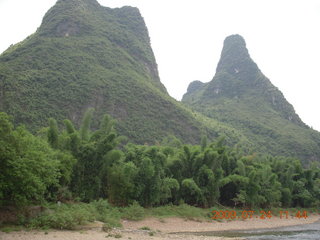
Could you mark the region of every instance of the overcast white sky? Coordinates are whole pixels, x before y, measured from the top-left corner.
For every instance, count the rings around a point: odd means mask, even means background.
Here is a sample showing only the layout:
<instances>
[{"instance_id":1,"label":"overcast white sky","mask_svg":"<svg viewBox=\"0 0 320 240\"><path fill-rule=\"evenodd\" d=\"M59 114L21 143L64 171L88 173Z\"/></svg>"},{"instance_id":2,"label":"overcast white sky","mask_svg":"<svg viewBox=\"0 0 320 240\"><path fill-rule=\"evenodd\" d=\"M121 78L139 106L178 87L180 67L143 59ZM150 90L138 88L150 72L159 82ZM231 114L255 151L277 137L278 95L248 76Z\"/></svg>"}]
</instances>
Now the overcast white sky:
<instances>
[{"instance_id":1,"label":"overcast white sky","mask_svg":"<svg viewBox=\"0 0 320 240\"><path fill-rule=\"evenodd\" d=\"M150 34L152 47L158 64L161 80L171 96L179 100L186 91L188 84L194 80L209 81L213 78L220 55L224 38L229 35L237 33L245 38L250 55L262 71L284 94L287 99L293 106L304 122L315 129L320 130L320 113L319 109L320 97L320 1L314 0L174 0L98 0L101 5L109 7L120 7L124 5L137 6L144 18ZM34 32L40 24L43 16L48 9L55 4L56 0L0 0L0 52L2 52L12 44L19 42Z\"/></svg>"}]
</instances>

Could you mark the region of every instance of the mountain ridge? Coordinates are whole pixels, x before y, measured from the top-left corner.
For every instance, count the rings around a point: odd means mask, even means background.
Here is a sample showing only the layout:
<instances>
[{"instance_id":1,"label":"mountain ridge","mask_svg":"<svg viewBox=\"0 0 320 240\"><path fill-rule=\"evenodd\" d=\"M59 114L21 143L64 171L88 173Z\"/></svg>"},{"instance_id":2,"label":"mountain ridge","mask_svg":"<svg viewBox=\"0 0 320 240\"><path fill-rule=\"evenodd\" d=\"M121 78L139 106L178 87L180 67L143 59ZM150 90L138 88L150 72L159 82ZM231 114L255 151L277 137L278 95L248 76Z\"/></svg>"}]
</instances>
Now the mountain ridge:
<instances>
[{"instance_id":1,"label":"mountain ridge","mask_svg":"<svg viewBox=\"0 0 320 240\"><path fill-rule=\"evenodd\" d=\"M113 116L117 121L117 128L120 133L136 143L143 143L153 144L170 135L175 135L188 143L197 143L200 139L202 134L207 134L211 137L218 137L218 131L225 132L230 142L240 141L241 135L233 134L231 128L211 119L210 128L201 123L201 114L194 115L191 111L169 96L159 77L156 61L150 45L150 38L144 21L138 9L133 7L111 8L100 6L95 0L60 0L46 13L40 26L36 32L20 43L13 46L0 55L0 111L4 111L13 116L16 123L24 123L29 128L35 131L47 125L48 118L55 118L59 122L66 118L70 119L79 125L84 112L89 108L95 108L96 127L103 114L107 113Z\"/></svg>"},{"instance_id":2,"label":"mountain ridge","mask_svg":"<svg viewBox=\"0 0 320 240\"><path fill-rule=\"evenodd\" d=\"M113 8L103 7L95 0L59 0L45 15L39 29L23 41L7 49L0 57L0 111L4 111L13 116L15 123L22 123L34 131L47 126L49 118L54 118L59 122L67 118L79 125L84 112L89 108L96 108L94 128L98 127L102 114L108 113L117 120L117 130L135 143L144 144L158 143L167 136L175 135L186 143L198 143L203 135L207 135L209 139L216 139L220 136L225 136L227 144L236 145L248 151L299 157L307 159L319 159L320 137L305 126L290 104L286 102L283 96L260 71L249 56L242 37L228 38L228 43L223 50L223 57L218 65L215 80L209 83L194 82L190 85L182 103L171 98L160 80L156 61L151 47L148 30L138 9L131 7ZM240 43L242 54L234 54L232 49L237 50ZM306 129L293 134L297 127ZM254 71L248 71L248 62ZM282 123L270 125L270 121ZM285 133L284 128L289 129L290 134ZM239 107L245 111L238 112ZM295 149L292 154L289 149ZM255 119L252 114L259 116ZM256 108L257 103L261 109Z\"/></svg>"}]
</instances>

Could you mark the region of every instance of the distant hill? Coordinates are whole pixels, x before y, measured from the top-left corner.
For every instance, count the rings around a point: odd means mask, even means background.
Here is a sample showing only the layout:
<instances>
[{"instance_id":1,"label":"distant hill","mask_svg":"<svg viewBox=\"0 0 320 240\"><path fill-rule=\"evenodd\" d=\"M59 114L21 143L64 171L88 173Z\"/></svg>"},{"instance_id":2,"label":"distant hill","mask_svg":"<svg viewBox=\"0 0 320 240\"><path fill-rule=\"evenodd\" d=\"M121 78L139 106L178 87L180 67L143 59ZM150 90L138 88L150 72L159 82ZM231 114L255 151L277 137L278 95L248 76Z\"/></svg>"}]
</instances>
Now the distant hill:
<instances>
[{"instance_id":1,"label":"distant hill","mask_svg":"<svg viewBox=\"0 0 320 240\"><path fill-rule=\"evenodd\" d=\"M265 77L256 64L251 58L246 47L245 40L239 35L231 35L225 39L223 48L214 78L209 83L203 83L199 81L195 81L190 84L187 91L182 100L185 104L209 117L230 125L246 136L250 142L254 144L257 151L271 154L300 157L306 161L315 160L319 160L320 156L320 136L319 132L310 129L300 118L295 112L293 107L285 98L279 89L272 84L269 79Z\"/></svg>"}]
</instances>

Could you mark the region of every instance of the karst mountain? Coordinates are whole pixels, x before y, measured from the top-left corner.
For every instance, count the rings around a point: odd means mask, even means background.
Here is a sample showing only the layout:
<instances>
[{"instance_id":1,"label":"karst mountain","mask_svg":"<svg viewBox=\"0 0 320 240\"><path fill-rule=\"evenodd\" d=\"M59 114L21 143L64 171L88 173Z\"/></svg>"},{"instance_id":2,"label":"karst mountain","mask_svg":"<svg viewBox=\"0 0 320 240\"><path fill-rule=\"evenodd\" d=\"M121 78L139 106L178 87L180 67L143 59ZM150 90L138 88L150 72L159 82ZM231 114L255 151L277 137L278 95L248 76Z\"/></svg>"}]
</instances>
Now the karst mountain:
<instances>
[{"instance_id":1,"label":"karst mountain","mask_svg":"<svg viewBox=\"0 0 320 240\"><path fill-rule=\"evenodd\" d=\"M164 86L160 81L156 61L150 45L149 35L144 21L138 9L133 7L111 8L101 6L96 0L59 0L45 15L41 25L36 32L23 41L11 47L0 56L0 110L6 112L14 117L15 123L23 123L33 130L48 125L48 118L56 118L59 122L67 118L79 124L84 114L88 108L95 108L94 117L99 120L104 113L108 113L117 119L117 127L120 133L139 143L153 143L170 134L185 139L190 142L195 142L199 140L201 124L197 121L176 101L168 95Z\"/></svg>"},{"instance_id":2,"label":"karst mountain","mask_svg":"<svg viewBox=\"0 0 320 240\"><path fill-rule=\"evenodd\" d=\"M211 82L205 83L198 81L190 82L187 92L181 101L193 109L200 112L209 117L228 124L242 133L254 144L257 150L272 154L298 156L309 159L318 159L320 143L319 138L319 133L309 128L300 118L295 112L294 108L285 98L281 91L272 84L270 80L266 77L251 58L248 51L244 38L239 35L231 35L225 39L219 62L216 69L216 73Z\"/></svg>"}]
</instances>

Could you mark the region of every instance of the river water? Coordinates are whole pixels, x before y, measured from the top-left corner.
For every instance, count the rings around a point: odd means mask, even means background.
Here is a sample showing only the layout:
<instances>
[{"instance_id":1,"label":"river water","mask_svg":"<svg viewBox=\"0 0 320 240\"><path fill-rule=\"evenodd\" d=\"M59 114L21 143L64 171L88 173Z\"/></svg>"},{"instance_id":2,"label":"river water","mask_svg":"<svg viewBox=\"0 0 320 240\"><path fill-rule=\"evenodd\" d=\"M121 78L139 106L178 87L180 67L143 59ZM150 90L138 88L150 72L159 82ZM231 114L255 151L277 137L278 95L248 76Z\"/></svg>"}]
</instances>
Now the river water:
<instances>
[{"instance_id":1,"label":"river water","mask_svg":"<svg viewBox=\"0 0 320 240\"><path fill-rule=\"evenodd\" d=\"M252 240L276 240L274 239L283 240L294 240L292 239L301 240L320 240L320 221L317 222L312 224L301 225L297 226L285 227L275 229L267 231L266 230L262 231L263 230L257 231L251 231L251 234L258 234L245 237L246 238ZM250 230L248 233L250 234Z\"/></svg>"},{"instance_id":2,"label":"river water","mask_svg":"<svg viewBox=\"0 0 320 240\"><path fill-rule=\"evenodd\" d=\"M244 239L251 240L310 240L320 240L320 221L310 224L300 225L288 227L283 227L271 229L266 229L244 230L238 231L204 232L197 233L196 235L214 236L225 237L240 237Z\"/></svg>"}]
</instances>

